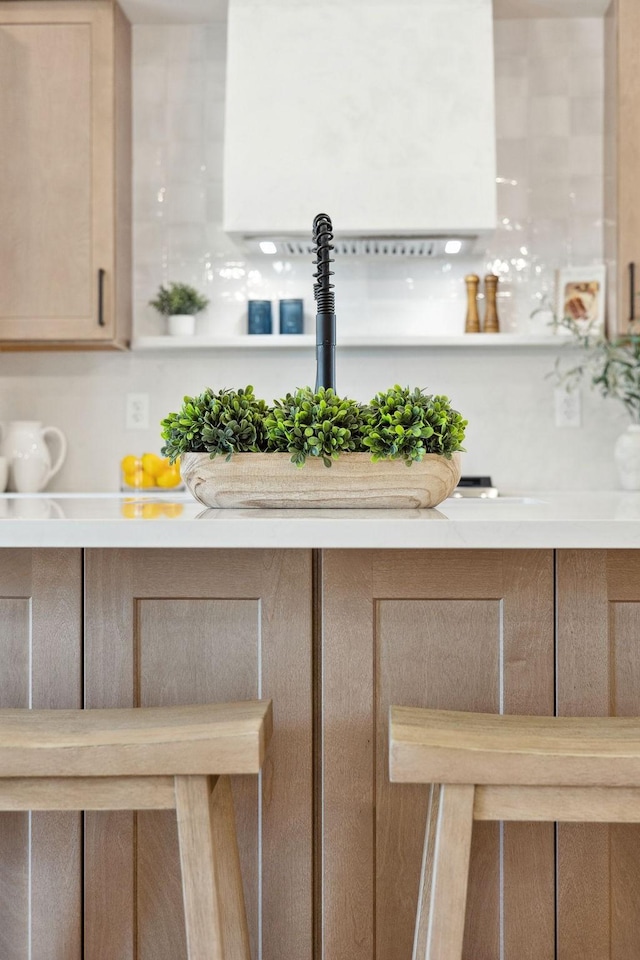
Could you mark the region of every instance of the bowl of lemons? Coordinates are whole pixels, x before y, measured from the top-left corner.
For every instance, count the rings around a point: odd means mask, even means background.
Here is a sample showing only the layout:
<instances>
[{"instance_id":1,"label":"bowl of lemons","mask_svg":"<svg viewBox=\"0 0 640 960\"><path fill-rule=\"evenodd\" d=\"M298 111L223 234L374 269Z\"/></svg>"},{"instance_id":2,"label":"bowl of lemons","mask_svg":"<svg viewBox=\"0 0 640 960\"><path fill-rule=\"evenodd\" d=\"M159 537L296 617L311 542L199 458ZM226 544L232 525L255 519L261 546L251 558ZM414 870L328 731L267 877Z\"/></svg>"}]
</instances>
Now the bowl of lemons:
<instances>
[{"instance_id":1,"label":"bowl of lemons","mask_svg":"<svg viewBox=\"0 0 640 960\"><path fill-rule=\"evenodd\" d=\"M170 464L169 460L154 453L146 453L139 455L129 454L121 460L121 490L128 491L147 492L151 493L173 491L184 489L180 473L180 461Z\"/></svg>"}]
</instances>

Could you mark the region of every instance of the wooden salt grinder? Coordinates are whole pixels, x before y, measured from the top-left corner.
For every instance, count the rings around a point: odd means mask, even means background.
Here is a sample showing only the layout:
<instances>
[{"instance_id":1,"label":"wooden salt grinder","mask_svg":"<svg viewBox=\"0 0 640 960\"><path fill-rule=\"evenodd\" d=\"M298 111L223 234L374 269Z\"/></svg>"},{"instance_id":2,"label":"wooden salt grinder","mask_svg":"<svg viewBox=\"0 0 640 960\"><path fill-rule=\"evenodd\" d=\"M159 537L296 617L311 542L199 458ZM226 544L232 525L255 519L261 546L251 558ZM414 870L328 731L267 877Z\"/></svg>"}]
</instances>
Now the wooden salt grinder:
<instances>
[{"instance_id":1,"label":"wooden salt grinder","mask_svg":"<svg viewBox=\"0 0 640 960\"><path fill-rule=\"evenodd\" d=\"M497 308L497 287L499 278L491 274L485 277L485 286L486 310L484 324L484 333L498 333L500 329Z\"/></svg>"},{"instance_id":2,"label":"wooden salt grinder","mask_svg":"<svg viewBox=\"0 0 640 960\"><path fill-rule=\"evenodd\" d=\"M465 329L465 333L480 333L480 326L477 299L480 280L479 276L471 274L465 277L465 281L467 288L467 311Z\"/></svg>"}]
</instances>

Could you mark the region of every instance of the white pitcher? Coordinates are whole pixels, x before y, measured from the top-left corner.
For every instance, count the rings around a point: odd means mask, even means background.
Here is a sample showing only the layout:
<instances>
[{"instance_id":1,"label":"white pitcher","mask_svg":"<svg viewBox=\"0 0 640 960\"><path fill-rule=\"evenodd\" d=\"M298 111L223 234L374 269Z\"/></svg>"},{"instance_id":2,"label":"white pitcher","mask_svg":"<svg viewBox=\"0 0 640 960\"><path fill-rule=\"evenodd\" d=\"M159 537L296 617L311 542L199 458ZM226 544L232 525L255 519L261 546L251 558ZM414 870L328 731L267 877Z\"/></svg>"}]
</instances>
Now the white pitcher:
<instances>
[{"instance_id":1,"label":"white pitcher","mask_svg":"<svg viewBox=\"0 0 640 960\"><path fill-rule=\"evenodd\" d=\"M9 464L9 489L22 493L36 493L41 491L62 466L67 452L67 443L65 435L56 427L43 427L40 421L12 421L6 426L1 449ZM49 437L57 439L58 447L57 459L52 463L52 456L47 441Z\"/></svg>"}]
</instances>

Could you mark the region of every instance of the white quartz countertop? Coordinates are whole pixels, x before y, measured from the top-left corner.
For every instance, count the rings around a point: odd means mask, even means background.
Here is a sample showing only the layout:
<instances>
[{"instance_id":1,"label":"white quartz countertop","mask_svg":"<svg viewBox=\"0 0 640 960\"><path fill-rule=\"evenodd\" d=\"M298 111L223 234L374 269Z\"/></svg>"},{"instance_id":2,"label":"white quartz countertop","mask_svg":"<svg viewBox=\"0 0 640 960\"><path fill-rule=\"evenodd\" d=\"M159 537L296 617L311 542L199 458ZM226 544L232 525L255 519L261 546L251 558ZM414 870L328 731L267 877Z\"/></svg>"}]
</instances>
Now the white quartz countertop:
<instances>
[{"instance_id":1,"label":"white quartz countertop","mask_svg":"<svg viewBox=\"0 0 640 960\"><path fill-rule=\"evenodd\" d=\"M616 492L564 492L502 497L496 500L447 500L434 510L207 510L188 495L128 497L114 494L0 495L0 547L187 548L402 548L406 549L523 548L640 548L640 493Z\"/></svg>"}]
</instances>

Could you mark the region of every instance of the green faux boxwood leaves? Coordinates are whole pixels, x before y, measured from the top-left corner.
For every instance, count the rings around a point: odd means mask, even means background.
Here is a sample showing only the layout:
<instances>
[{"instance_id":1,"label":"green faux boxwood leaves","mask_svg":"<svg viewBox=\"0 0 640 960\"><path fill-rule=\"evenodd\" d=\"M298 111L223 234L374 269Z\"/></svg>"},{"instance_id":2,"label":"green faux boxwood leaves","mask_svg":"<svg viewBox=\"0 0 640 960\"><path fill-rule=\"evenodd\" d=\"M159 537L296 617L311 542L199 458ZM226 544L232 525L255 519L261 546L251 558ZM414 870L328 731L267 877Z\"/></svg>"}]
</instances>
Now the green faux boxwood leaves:
<instances>
[{"instance_id":1,"label":"green faux boxwood leaves","mask_svg":"<svg viewBox=\"0 0 640 960\"><path fill-rule=\"evenodd\" d=\"M461 450L467 423L456 410L452 409L448 398L444 396L430 396L417 388L413 390L396 385L391 389L376 396L367 407L363 441L363 446L371 451L373 461L390 458L395 459L403 458L409 466L413 461L421 461L425 454L439 454L450 459L453 452Z\"/></svg>"},{"instance_id":2,"label":"green faux boxwood leaves","mask_svg":"<svg viewBox=\"0 0 640 960\"><path fill-rule=\"evenodd\" d=\"M266 438L265 421L268 409L264 401L255 398L252 385L237 391L226 389L215 392L209 388L197 397L185 397L182 409L177 413L171 413L161 422L164 445L161 453L173 462L185 452L208 452L212 458L223 453L228 460L234 452L254 452L266 450Z\"/></svg>"},{"instance_id":3,"label":"green faux boxwood leaves","mask_svg":"<svg viewBox=\"0 0 640 960\"><path fill-rule=\"evenodd\" d=\"M302 468L307 457L321 457L327 467L343 453L369 451L374 462L383 459L403 459L408 466L429 454L439 454L450 460L453 453L461 450L467 423L444 396L432 396L417 388L412 390L395 385L364 406L351 399L338 397L333 390L321 388L316 392L306 387L275 401L271 407L255 397L251 385L237 391L227 389L215 392L209 388L196 398L185 397L182 409L162 420L163 454L173 462L186 452L208 452L212 458L223 453L228 460L235 452L283 452L291 454L291 461Z\"/></svg>"},{"instance_id":4,"label":"green faux boxwood leaves","mask_svg":"<svg viewBox=\"0 0 640 960\"><path fill-rule=\"evenodd\" d=\"M362 408L356 401L338 398L333 390L320 388L316 394L309 388L302 388L280 400L276 401L266 420L268 450L293 453L291 459L297 466L303 466L307 456L322 457L326 466L330 467L332 460L337 459L341 452L361 450L361 431L363 424Z\"/></svg>"}]
</instances>

